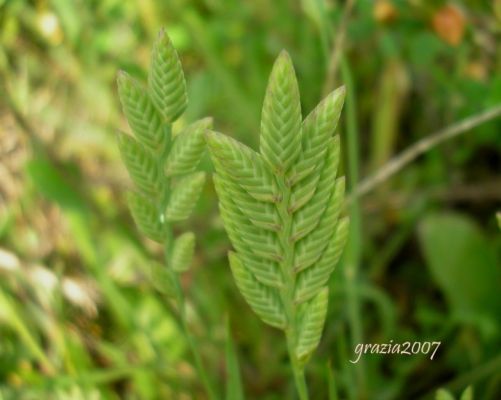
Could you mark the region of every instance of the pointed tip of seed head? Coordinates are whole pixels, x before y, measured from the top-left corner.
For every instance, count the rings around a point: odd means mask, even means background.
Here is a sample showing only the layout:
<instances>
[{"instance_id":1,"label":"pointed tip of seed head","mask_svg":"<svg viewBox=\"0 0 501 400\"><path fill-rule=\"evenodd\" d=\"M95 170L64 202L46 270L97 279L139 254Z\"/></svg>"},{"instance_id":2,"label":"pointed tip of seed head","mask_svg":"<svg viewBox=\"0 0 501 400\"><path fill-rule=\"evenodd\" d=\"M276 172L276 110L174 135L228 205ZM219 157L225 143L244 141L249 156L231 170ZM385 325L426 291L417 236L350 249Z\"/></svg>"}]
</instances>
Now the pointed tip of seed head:
<instances>
[{"instance_id":1,"label":"pointed tip of seed head","mask_svg":"<svg viewBox=\"0 0 501 400\"><path fill-rule=\"evenodd\" d=\"M280 52L280 53L276 60L274 65L274 69L276 68L285 69L285 68L289 69L293 69L293 67L292 60L288 52L284 49Z\"/></svg>"},{"instance_id":2,"label":"pointed tip of seed head","mask_svg":"<svg viewBox=\"0 0 501 400\"><path fill-rule=\"evenodd\" d=\"M208 146L209 152L216 148L217 144L220 140L221 134L218 133L210 129L207 129L204 133L205 140Z\"/></svg>"},{"instance_id":3,"label":"pointed tip of seed head","mask_svg":"<svg viewBox=\"0 0 501 400\"><path fill-rule=\"evenodd\" d=\"M317 108L317 109L321 109L326 106L329 108L332 107L338 108L340 111L344 104L345 99L346 95L346 86L342 85L329 93L326 97L324 97Z\"/></svg>"},{"instance_id":4,"label":"pointed tip of seed head","mask_svg":"<svg viewBox=\"0 0 501 400\"><path fill-rule=\"evenodd\" d=\"M201 119L200 118L200 123L208 130L210 130L213 126L213 117L207 116L209 117L205 117Z\"/></svg>"},{"instance_id":5,"label":"pointed tip of seed head","mask_svg":"<svg viewBox=\"0 0 501 400\"><path fill-rule=\"evenodd\" d=\"M162 46L169 45L171 42L171 40L169 36L165 27L162 27L159 31L157 35L157 39L156 39L154 47L157 47L158 45Z\"/></svg>"},{"instance_id":6,"label":"pointed tip of seed head","mask_svg":"<svg viewBox=\"0 0 501 400\"><path fill-rule=\"evenodd\" d=\"M277 56L280 58L281 57L289 58L290 60L290 56L288 51L284 49L283 49L279 52L281 53Z\"/></svg>"},{"instance_id":7,"label":"pointed tip of seed head","mask_svg":"<svg viewBox=\"0 0 501 400\"><path fill-rule=\"evenodd\" d=\"M330 97L342 99L344 102L344 99L346 95L346 87L347 86L343 85L334 90L330 93Z\"/></svg>"},{"instance_id":8,"label":"pointed tip of seed head","mask_svg":"<svg viewBox=\"0 0 501 400\"><path fill-rule=\"evenodd\" d=\"M117 71L117 83L120 85L125 82L126 79L128 79L128 75L129 76L127 72L121 69Z\"/></svg>"},{"instance_id":9,"label":"pointed tip of seed head","mask_svg":"<svg viewBox=\"0 0 501 400\"><path fill-rule=\"evenodd\" d=\"M166 31L165 27L161 27L158 32L157 36L157 40L164 40L162 39L168 35L166 35Z\"/></svg>"}]
</instances>

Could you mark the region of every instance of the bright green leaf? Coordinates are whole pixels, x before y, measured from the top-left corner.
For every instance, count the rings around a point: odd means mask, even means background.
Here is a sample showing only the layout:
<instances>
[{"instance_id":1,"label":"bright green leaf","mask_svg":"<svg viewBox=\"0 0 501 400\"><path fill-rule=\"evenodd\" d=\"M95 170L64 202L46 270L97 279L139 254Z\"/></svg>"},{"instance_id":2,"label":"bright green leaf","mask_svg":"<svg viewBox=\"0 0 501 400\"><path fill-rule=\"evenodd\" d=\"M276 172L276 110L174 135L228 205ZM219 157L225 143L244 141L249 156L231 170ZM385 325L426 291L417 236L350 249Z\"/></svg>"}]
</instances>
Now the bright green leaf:
<instances>
[{"instance_id":1,"label":"bright green leaf","mask_svg":"<svg viewBox=\"0 0 501 400\"><path fill-rule=\"evenodd\" d=\"M225 348L226 374L226 400L245 400L244 392L240 375L240 369L237 354L231 333L229 318L226 319L226 344Z\"/></svg>"}]
</instances>

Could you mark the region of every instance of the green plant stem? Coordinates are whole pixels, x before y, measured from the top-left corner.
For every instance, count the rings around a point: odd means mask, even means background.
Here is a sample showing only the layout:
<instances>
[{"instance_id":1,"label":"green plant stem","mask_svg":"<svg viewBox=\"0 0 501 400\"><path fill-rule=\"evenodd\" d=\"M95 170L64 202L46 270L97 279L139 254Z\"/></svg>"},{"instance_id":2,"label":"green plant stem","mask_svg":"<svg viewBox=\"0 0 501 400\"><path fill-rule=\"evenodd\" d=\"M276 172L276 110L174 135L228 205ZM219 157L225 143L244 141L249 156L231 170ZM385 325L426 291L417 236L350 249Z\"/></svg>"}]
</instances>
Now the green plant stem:
<instances>
[{"instance_id":1,"label":"green plant stem","mask_svg":"<svg viewBox=\"0 0 501 400\"><path fill-rule=\"evenodd\" d=\"M176 289L180 320L183 333L188 343L195 363L195 366L205 389L210 400L217 400L218 398L203 364L201 355L199 351L199 346L194 336L190 332L188 325L186 314L186 301L180 283L179 278L177 275L176 283L177 287Z\"/></svg>"},{"instance_id":2,"label":"green plant stem","mask_svg":"<svg viewBox=\"0 0 501 400\"><path fill-rule=\"evenodd\" d=\"M361 228L360 207L358 201L353 201L350 205L350 223L351 227L346 252L344 269L344 273L347 295L347 304L352 346L362 343L362 325L360 313L360 305L357 287L357 279L360 260L361 238ZM354 84L349 64L345 57L341 56L341 72L347 89L346 104L346 119L348 159L348 178L349 187L353 189L357 185L359 173L359 154L358 131L356 113L355 91ZM364 363L362 359L356 364L357 386L358 391L363 394L365 391L365 380Z\"/></svg>"},{"instance_id":3,"label":"green plant stem","mask_svg":"<svg viewBox=\"0 0 501 400\"><path fill-rule=\"evenodd\" d=\"M331 360L329 360L326 366L326 371L327 379L329 400L336 400L340 399L338 397L336 383L334 375L334 372Z\"/></svg>"},{"instance_id":4,"label":"green plant stem","mask_svg":"<svg viewBox=\"0 0 501 400\"><path fill-rule=\"evenodd\" d=\"M364 179L359 185L353 186L350 194L345 201L348 204L365 195L403 169L421 155L425 153L443 142L456 137L484 123L497 118L501 116L501 104L495 106L477 114L471 116L431 134L418 141L399 154L394 157L369 177Z\"/></svg>"},{"instance_id":5,"label":"green plant stem","mask_svg":"<svg viewBox=\"0 0 501 400\"><path fill-rule=\"evenodd\" d=\"M346 34L350 17L356 0L347 0L344 6L342 18L335 33L331 54L327 64L326 82L324 83L323 92L325 96L335 88L338 68L344 49Z\"/></svg>"},{"instance_id":6,"label":"green plant stem","mask_svg":"<svg viewBox=\"0 0 501 400\"><path fill-rule=\"evenodd\" d=\"M175 274L175 284L176 300L179 313L179 322L184 336L188 344L193 357L196 369L208 396L209 400L216 400L219 398L216 393L210 381L209 376L203 364L199 350L199 346L194 336L190 332L186 315L186 300L180 283L179 274ZM174 238L171 227L166 224L165 227L165 240L164 244L165 258L165 267L169 269L170 263L170 256ZM165 186L165 189L160 200L159 214L162 215L169 200L170 182L168 181ZM165 154L161 158L160 165L164 164Z\"/></svg>"},{"instance_id":7,"label":"green plant stem","mask_svg":"<svg viewBox=\"0 0 501 400\"><path fill-rule=\"evenodd\" d=\"M287 346L293 372L296 387L300 400L309 400L308 392L304 372L304 366L301 365L295 354L295 350L296 344L297 339L295 334L290 334L286 331Z\"/></svg>"},{"instance_id":8,"label":"green plant stem","mask_svg":"<svg viewBox=\"0 0 501 400\"><path fill-rule=\"evenodd\" d=\"M20 316L22 314L16 308L14 303L3 292L3 290L0 290L0 304L5 314L9 316L8 322L17 333L26 346L40 364L45 372L51 375L55 373L56 369L55 367L46 355L45 352L34 337L31 331Z\"/></svg>"}]
</instances>

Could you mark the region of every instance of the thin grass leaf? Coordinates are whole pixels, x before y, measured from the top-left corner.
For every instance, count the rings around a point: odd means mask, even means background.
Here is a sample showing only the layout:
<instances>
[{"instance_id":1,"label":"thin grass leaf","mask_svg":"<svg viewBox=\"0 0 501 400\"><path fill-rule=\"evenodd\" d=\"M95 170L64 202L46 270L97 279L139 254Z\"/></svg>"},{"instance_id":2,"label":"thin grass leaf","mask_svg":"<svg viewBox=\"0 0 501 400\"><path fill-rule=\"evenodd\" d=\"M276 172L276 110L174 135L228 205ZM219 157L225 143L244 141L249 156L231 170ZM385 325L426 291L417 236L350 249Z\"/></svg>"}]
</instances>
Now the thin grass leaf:
<instances>
[{"instance_id":1,"label":"thin grass leaf","mask_svg":"<svg viewBox=\"0 0 501 400\"><path fill-rule=\"evenodd\" d=\"M461 395L460 400L472 400L474 399L474 395L473 388L472 386L468 386L463 392Z\"/></svg>"},{"instance_id":2,"label":"thin grass leaf","mask_svg":"<svg viewBox=\"0 0 501 400\"><path fill-rule=\"evenodd\" d=\"M151 239L160 243L163 243L165 236L163 224L160 218L160 214L155 204L146 197L136 192L129 192L128 197L128 204L135 222L139 230L145 235Z\"/></svg>"},{"instance_id":3,"label":"thin grass leaf","mask_svg":"<svg viewBox=\"0 0 501 400\"><path fill-rule=\"evenodd\" d=\"M123 111L132 130L138 140L149 149L154 152L159 152L163 151L170 140L170 130L163 127L161 119L151 100L145 88L124 72L120 71L117 79L119 96L122 105Z\"/></svg>"},{"instance_id":4,"label":"thin grass leaf","mask_svg":"<svg viewBox=\"0 0 501 400\"><path fill-rule=\"evenodd\" d=\"M296 347L296 352L298 359L304 361L317 347L320 340L327 312L328 298L328 288L323 288L309 303L307 307L304 311L304 316L301 322L298 341Z\"/></svg>"},{"instance_id":5,"label":"thin grass leaf","mask_svg":"<svg viewBox=\"0 0 501 400\"><path fill-rule=\"evenodd\" d=\"M212 127L212 118L204 118L189 125L174 138L171 150L166 160L164 169L166 176L176 176L189 174L195 171L205 150L205 142L204 135L208 129Z\"/></svg>"},{"instance_id":6,"label":"thin grass leaf","mask_svg":"<svg viewBox=\"0 0 501 400\"><path fill-rule=\"evenodd\" d=\"M329 361L326 365L326 374L328 382L328 400L338 400L339 398L337 393L336 380L332 366L332 364L330 360Z\"/></svg>"},{"instance_id":7,"label":"thin grass leaf","mask_svg":"<svg viewBox=\"0 0 501 400\"><path fill-rule=\"evenodd\" d=\"M152 52L148 83L149 90L153 103L163 116L167 122L173 122L183 113L187 105L187 95L186 84L181 64L178 55L165 31L162 29L159 34L156 41Z\"/></svg>"},{"instance_id":8,"label":"thin grass leaf","mask_svg":"<svg viewBox=\"0 0 501 400\"><path fill-rule=\"evenodd\" d=\"M454 396L448 391L445 389L441 389L438 389L435 395L435 399L438 400L455 400Z\"/></svg>"},{"instance_id":9,"label":"thin grass leaf","mask_svg":"<svg viewBox=\"0 0 501 400\"><path fill-rule=\"evenodd\" d=\"M181 179L173 190L171 195L165 212L165 216L168 221L181 221L187 219L190 215L197 202L205 182L205 172L199 172L187 176Z\"/></svg>"},{"instance_id":10,"label":"thin grass leaf","mask_svg":"<svg viewBox=\"0 0 501 400\"><path fill-rule=\"evenodd\" d=\"M129 135L122 133L118 133L117 138L120 151L124 163L132 180L139 189L145 193L153 196L160 192L160 174L158 168L158 164L153 154Z\"/></svg>"},{"instance_id":11,"label":"thin grass leaf","mask_svg":"<svg viewBox=\"0 0 501 400\"><path fill-rule=\"evenodd\" d=\"M243 400L245 399L243 387L240 374L240 369L237 354L231 333L231 330L229 318L226 318L226 339L225 350L226 372L226 400Z\"/></svg>"}]
</instances>

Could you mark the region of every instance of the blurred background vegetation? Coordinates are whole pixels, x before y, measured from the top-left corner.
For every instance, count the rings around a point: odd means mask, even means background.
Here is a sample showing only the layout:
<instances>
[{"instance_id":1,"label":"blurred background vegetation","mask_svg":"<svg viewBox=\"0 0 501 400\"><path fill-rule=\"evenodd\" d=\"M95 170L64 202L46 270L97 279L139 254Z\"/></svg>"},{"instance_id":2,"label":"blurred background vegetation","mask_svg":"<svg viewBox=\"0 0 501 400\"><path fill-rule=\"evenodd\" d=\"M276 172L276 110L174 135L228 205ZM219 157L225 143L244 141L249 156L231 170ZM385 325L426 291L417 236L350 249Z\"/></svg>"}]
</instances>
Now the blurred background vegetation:
<instances>
[{"instance_id":1,"label":"blurred background vegetation","mask_svg":"<svg viewBox=\"0 0 501 400\"><path fill-rule=\"evenodd\" d=\"M206 115L213 115L216 129L256 147L259 129L260 109L272 62L283 47L289 51L296 67L306 115L326 92L344 83L349 95L340 128L344 147L344 166L351 189L406 147L442 127L501 103L501 1L362 0L345 2L333 0L164 0L0 0L0 399L205 399L185 342L151 278L151 263L162 260L162 249L137 234L123 197L130 184L115 143L116 129L128 129L119 107L115 79L118 68L145 80L151 46L160 27L165 26L182 59L189 88L189 105L177 128ZM501 207L501 120L492 120L432 150L368 194L353 201L348 209L354 223L344 259L332 277L329 313L322 343L306 370L312 398L324 399L336 392L340 399L429 399L442 386L457 395L472 384L477 399L501 399L501 236L494 215ZM225 254L230 246L219 218L213 186L207 183L195 216L181 228L197 232L196 262L182 280L190 300L190 326L201 345L204 361L222 394L227 375L225 356L227 318L240 365L242 381L248 399L291 399L295 396L281 333L263 325L243 301L232 280ZM391 341L442 341L434 361L423 355L365 355L358 364L350 363L356 343L387 343ZM207 156L201 167L212 170Z\"/></svg>"}]
</instances>

